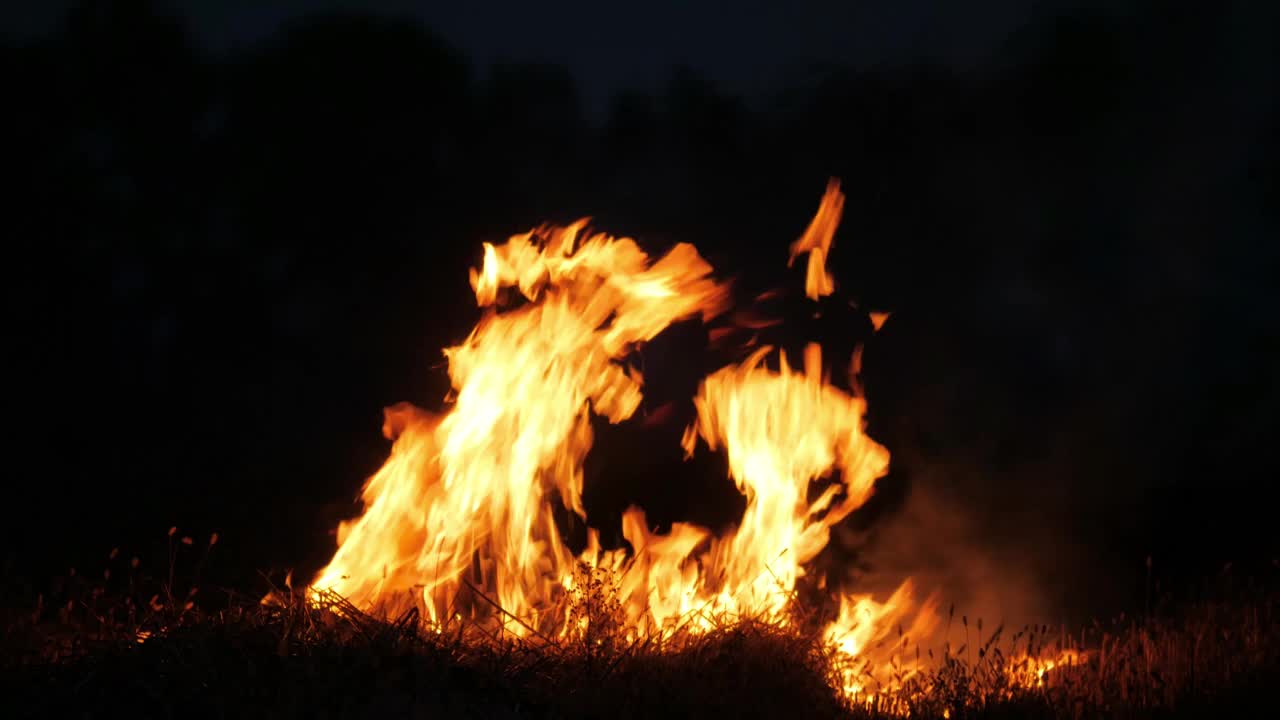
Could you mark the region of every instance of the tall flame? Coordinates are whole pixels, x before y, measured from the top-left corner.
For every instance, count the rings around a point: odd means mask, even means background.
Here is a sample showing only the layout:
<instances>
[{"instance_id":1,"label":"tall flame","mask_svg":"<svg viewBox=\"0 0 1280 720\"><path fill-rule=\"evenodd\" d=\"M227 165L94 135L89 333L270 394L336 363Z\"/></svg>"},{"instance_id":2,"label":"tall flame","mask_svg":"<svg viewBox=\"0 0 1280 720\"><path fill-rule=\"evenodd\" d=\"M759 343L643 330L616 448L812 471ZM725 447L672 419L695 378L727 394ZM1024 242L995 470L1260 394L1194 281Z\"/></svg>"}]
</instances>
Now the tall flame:
<instances>
[{"instance_id":1,"label":"tall flame","mask_svg":"<svg viewBox=\"0 0 1280 720\"><path fill-rule=\"evenodd\" d=\"M835 231L839 224L845 199L838 180L832 178L829 182L817 212L802 236L791 245L788 267L792 265L797 257L805 252L809 253L806 277L806 293L808 297L815 300L834 292L834 278L827 270L825 265L833 240Z\"/></svg>"},{"instance_id":2,"label":"tall flame","mask_svg":"<svg viewBox=\"0 0 1280 720\"><path fill-rule=\"evenodd\" d=\"M705 321L728 308L728 293L693 247L683 243L653 262L631 239L587 233L584 219L567 227L545 227L510 238L504 245L485 244L483 265L471 273L471 285L486 314L466 340L446 351L455 399L441 416L403 404L387 410L384 434L394 441L389 460L363 487L364 515L339 527L339 549L311 587L335 591L358 606L392 611L416 605L433 624L461 614L520 636L554 637L577 631L562 601L574 587L580 565L614 572L629 636L646 637L683 630L697 633L747 616L786 625L792 598L806 565L826 547L830 528L866 501L888 464L888 451L865 434L865 400L830 385L817 344L808 345L799 370L781 353L770 370L768 347L705 378L694 399L697 420L685 432L684 449L692 455L701 444L727 455L730 474L747 505L737 529L720 536L700 526L678 522L665 535L649 530L643 510L632 507L623 516L623 533L631 551L603 551L593 530L586 551L575 558L556 529L554 502L584 519L582 463L592 444L591 414L616 422L630 418L641 402L643 377L624 363L630 350L682 318L700 315ZM917 608L908 582L883 603L866 596L842 596L840 613L822 635L835 654L867 659L873 645ZM791 260L809 252L806 290L813 299L832 292L834 282L824 266L845 199L833 179L814 220L791 249ZM525 302L502 308L517 291ZM861 689L850 675L846 690ZM932 618L926 607L917 626Z\"/></svg>"},{"instance_id":3,"label":"tall flame","mask_svg":"<svg viewBox=\"0 0 1280 720\"><path fill-rule=\"evenodd\" d=\"M429 618L438 622L453 603L473 564L479 569L477 584L493 592L504 610L535 625L575 562L559 537L547 494L554 491L564 506L582 516L582 461L591 445L591 411L618 422L631 416L641 402L641 376L618 362L632 344L650 339L675 320L698 313L709 318L727 305L726 289L709 278L711 268L690 245L679 245L652 265L633 240L596 234L577 245L586 221L516 236L501 248L486 244L483 267L470 278L480 306L494 306L502 289L514 286L531 303L505 313L490 312L462 344L445 350L457 401L442 419L402 406L388 411L385 433L396 440L390 460L364 487L365 515L339 531L340 548L313 585L340 593L357 604L395 606L408 599L394 594L417 587Z\"/></svg>"}]
</instances>

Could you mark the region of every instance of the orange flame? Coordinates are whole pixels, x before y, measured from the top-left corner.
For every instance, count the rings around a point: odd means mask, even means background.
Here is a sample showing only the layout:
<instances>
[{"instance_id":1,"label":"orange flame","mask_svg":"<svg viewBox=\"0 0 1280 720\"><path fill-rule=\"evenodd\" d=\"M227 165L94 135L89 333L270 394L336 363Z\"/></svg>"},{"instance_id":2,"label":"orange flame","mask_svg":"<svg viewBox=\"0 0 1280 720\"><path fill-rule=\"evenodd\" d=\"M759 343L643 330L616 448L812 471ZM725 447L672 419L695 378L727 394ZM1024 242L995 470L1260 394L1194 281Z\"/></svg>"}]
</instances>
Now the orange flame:
<instances>
[{"instance_id":1,"label":"orange flame","mask_svg":"<svg viewBox=\"0 0 1280 720\"><path fill-rule=\"evenodd\" d=\"M643 376L624 362L630 351L680 319L700 315L704 321L728 309L728 288L711 277L712 269L691 245L681 244L654 262L630 239L588 233L584 219L565 227L543 227L496 245L485 243L483 264L469 276L477 302L487 312L464 342L445 351L455 397L443 415L403 404L387 409L383 432L393 443L388 461L363 487L364 514L339 526L337 552L312 583L312 591L331 590L360 607L395 612L416 606L435 628L459 616L522 637L557 638L583 630L564 601L578 586L582 566L614 574L627 637L667 637L677 631L696 633L746 617L787 625L794 592L807 564L826 547L830 529L866 501L888 466L889 452L865 433L865 399L830 385L818 344L807 346L800 370L778 353L776 370L765 366L773 350L763 347L740 365L725 367L704 379L694 399L697 414L682 443L690 456L702 445L726 453L731 477L748 502L738 527L720 537L699 526L677 522L666 535L649 530L643 509L628 508L621 527L631 550L603 550L593 529L586 550L575 558L558 531L551 497L584 520L582 463L592 444L591 414L616 423L631 417L641 403ZM900 643L886 641L894 627L919 641L932 630L936 616L932 599L917 603L909 580L882 602L865 595L840 595L840 614L824 628L822 639L839 663L844 691L863 694L867 666L890 667L900 682L915 672ZM833 292L834 281L824 266L845 199L833 178L809 227L791 247L791 261L808 251L807 294L813 300ZM528 302L501 308L516 291ZM877 329L887 315L872 315ZM856 355L847 370L858 372Z\"/></svg>"},{"instance_id":2,"label":"orange flame","mask_svg":"<svg viewBox=\"0 0 1280 720\"><path fill-rule=\"evenodd\" d=\"M1088 660L1089 655L1086 651L1073 649L1064 649L1055 654L1038 656L1033 656L1023 652L1009 659L1005 667L1006 674L1014 685L1025 688L1033 688L1044 687L1049 680L1048 674L1058 668L1080 665Z\"/></svg>"},{"instance_id":3,"label":"orange flame","mask_svg":"<svg viewBox=\"0 0 1280 720\"><path fill-rule=\"evenodd\" d=\"M839 181L833 178L829 182L817 212L802 236L791 245L788 267L792 265L797 257L804 252L809 252L806 280L806 292L808 297L815 300L834 292L834 279L825 266L829 254L835 231L840 221L844 203L844 196L840 189Z\"/></svg>"},{"instance_id":4,"label":"orange flame","mask_svg":"<svg viewBox=\"0 0 1280 720\"><path fill-rule=\"evenodd\" d=\"M630 417L641 401L641 376L618 362L632 344L650 339L675 320L700 312L706 319L726 307L726 289L709 278L711 268L690 245L679 245L652 265L634 241L595 234L578 243L586 222L571 225L517 236L500 248L486 243L483 267L470 278L480 306L494 305L502 288L515 287L532 303L505 313L490 312L463 343L445 351L456 399L453 408L441 418L405 405L388 410L384 432L395 441L390 459L364 488L365 514L354 523L340 527L338 552L312 585L336 591L358 605L394 607L410 599L396 594L414 588L431 621L443 620L469 575L508 613L536 627L575 561L560 539L546 494L556 492L564 506L582 516L582 461L591 445L590 412L617 422ZM526 627L508 628L522 636Z\"/></svg>"}]
</instances>

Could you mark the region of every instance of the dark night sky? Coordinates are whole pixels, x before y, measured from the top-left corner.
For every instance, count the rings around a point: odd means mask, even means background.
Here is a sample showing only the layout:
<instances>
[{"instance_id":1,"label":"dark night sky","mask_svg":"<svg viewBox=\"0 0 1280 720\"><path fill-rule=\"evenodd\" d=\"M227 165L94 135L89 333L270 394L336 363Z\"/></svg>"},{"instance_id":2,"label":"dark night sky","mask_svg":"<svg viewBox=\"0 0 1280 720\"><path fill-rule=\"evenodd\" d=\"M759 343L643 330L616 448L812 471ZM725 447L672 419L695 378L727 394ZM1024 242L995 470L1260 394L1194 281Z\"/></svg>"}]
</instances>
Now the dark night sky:
<instances>
[{"instance_id":1,"label":"dark night sky","mask_svg":"<svg viewBox=\"0 0 1280 720\"><path fill-rule=\"evenodd\" d=\"M833 0L806 0L788 3L655 0L620 4L580 1L543 3L508 2L418 3L405 0L288 0L272 2L253 0L180 0L169 4L185 14L197 40L216 53L238 50L269 35L285 20L326 11L371 13L418 18L482 66L506 59L547 61L565 65L574 73L592 110L599 110L610 92L623 88L652 89L660 84L673 64L687 64L727 91L753 97L771 90L810 63L872 64L934 59L959 68L988 64L1014 31L1066 9L1125 7L1130 1L1103 3L1080 0L984 0L972 3L950 3L925 0L874 3ZM4 24L21 36L40 34L53 27L69 3L62 0L3 10Z\"/></svg>"}]
</instances>

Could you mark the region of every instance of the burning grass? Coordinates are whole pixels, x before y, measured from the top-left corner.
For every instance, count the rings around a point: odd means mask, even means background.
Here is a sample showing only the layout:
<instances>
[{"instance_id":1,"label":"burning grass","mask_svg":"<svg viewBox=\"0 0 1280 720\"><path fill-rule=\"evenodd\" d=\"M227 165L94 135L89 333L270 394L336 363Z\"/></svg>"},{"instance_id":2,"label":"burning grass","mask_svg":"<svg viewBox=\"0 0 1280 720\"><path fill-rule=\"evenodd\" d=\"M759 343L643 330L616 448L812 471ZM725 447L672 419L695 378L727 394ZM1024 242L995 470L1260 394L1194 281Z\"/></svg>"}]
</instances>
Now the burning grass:
<instances>
[{"instance_id":1,"label":"burning grass","mask_svg":"<svg viewBox=\"0 0 1280 720\"><path fill-rule=\"evenodd\" d=\"M1069 633L1040 626L1011 631L940 611L935 594L918 600L910 578L885 598L826 586L823 574L810 572L835 527L867 501L889 464L889 451L867 435L858 350L849 358L825 358L819 343L806 344L800 367L753 335L738 344L747 357L705 376L691 400L697 416L682 432L685 454L722 453L746 509L725 533L679 521L660 533L636 505L621 514L626 548L604 549L585 509L583 462L593 444L593 417L623 424L641 411L645 377L629 356L678 320L718 321L732 305L728 286L690 244L680 244L654 260L633 240L590 231L584 219L567 227L546 226L484 248L484 263L469 278L483 316L465 341L444 351L454 392L440 414L402 404L387 410L384 434L392 442L390 458L362 489L363 513L337 529L338 547L330 561L305 587L275 589L260 603L231 592L218 601L199 585L200 570L218 538L203 543L190 584L177 587L174 561L197 543L169 530L167 575L147 580L135 559L92 582L76 577L5 622L8 699L38 717L95 711L188 717L450 715L497 717L803 716L808 717L1152 714L1209 702L1275 676L1274 594L1254 595ZM833 178L808 229L791 247L791 260L808 253L806 296L815 301L835 291L825 264L844 200ZM585 550L569 550L556 510L576 515L589 528ZM731 320L713 329L723 339L768 325ZM848 388L832 383L833 370L848 374Z\"/></svg>"},{"instance_id":2,"label":"burning grass","mask_svg":"<svg viewBox=\"0 0 1280 720\"><path fill-rule=\"evenodd\" d=\"M1280 679L1279 606L1274 575L1262 583L1222 585L1209 599L1162 604L1152 613L1077 629L1024 627L1012 632L954 613L938 647L921 646L894 633L904 655L919 657L919 672L909 677L887 677L867 668L862 693L851 697L839 689L847 680L839 658L821 638L822 622L835 609L795 603L786 627L746 619L717 625L710 631L628 641L613 583L598 570L577 586L567 611L581 632L558 640L530 633L520 637L462 619L431 627L412 609L396 617L374 617L330 592L304 598L304 589L279 588L274 605L195 584L212 546L175 542L167 571L149 575L138 561L129 561L122 572L63 577L62 587L6 614L3 631L4 697L17 716L314 717L392 716L407 717L869 717L907 714L914 717L1148 717L1242 710ZM185 583L176 582L175 566L184 563ZM1043 658L1065 661L1049 670ZM892 695L877 692L880 686L897 687Z\"/></svg>"},{"instance_id":3,"label":"burning grass","mask_svg":"<svg viewBox=\"0 0 1280 720\"><path fill-rule=\"evenodd\" d=\"M720 322L721 339L761 324L723 318L734 302L729 286L691 244L681 242L654 259L630 238L594 231L584 219L566 226L547 225L484 247L483 263L469 274L481 318L465 341L444 350L453 390L440 414L405 403L387 409L383 432L392 443L389 458L362 488L363 513L337 529L338 548L309 586L338 593L358 608L393 616L413 607L433 628L484 617L486 630L554 645L585 630L570 608L584 568L616 580L617 633L626 640L664 647L684 634L709 634L747 620L780 629L797 621L789 606L807 566L827 547L831 529L866 502L888 467L889 451L868 435L856 359L824 358L820 344L809 341L801 361L753 335L727 344L747 356L704 376L690 401L696 414L681 432L685 457L720 453L746 508L733 528L723 532L681 521L662 531L649 524L644 508L633 504L621 514L621 531L628 548L605 548L584 504L584 466L600 419L619 426L642 412L646 379L633 354L678 321ZM887 675L898 685L916 672L896 645L884 643L893 627L906 624L913 639L933 631L934 598L918 601L909 578L887 600L860 593L844 593L821 635L829 649L855 665L840 684L849 696L866 695L868 671L880 696ZM791 261L807 253L806 295L814 301L835 291L825 264L844 200L838 181L831 178L812 223L791 249ZM563 511L588 528L585 547L571 549L557 516ZM833 373L849 374L850 389L832 381Z\"/></svg>"}]
</instances>

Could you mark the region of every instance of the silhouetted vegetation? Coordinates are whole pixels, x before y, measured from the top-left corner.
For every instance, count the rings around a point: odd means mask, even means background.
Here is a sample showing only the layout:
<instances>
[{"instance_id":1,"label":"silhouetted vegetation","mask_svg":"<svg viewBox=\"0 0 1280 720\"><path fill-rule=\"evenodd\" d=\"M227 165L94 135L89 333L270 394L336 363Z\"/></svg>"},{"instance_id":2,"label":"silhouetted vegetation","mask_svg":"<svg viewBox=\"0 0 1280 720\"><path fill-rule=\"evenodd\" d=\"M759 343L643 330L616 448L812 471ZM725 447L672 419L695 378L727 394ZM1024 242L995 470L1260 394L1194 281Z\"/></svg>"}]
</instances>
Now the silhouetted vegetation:
<instances>
[{"instance_id":1,"label":"silhouetted vegetation","mask_svg":"<svg viewBox=\"0 0 1280 720\"><path fill-rule=\"evenodd\" d=\"M750 621L657 641L629 640L614 619L619 610L606 576L584 583L568 602L585 630L565 637L519 639L461 617L433 630L420 627L416 611L394 618L368 616L336 596L322 595L304 603L301 589L278 587L272 604L204 585L200 575L219 540L181 536L174 529L169 532L166 563L110 552L103 573L63 575L56 590L2 619L0 638L0 689L11 717L475 717L482 718L709 717L813 717L1024 718L1219 716L1263 707L1280 674L1275 570L1242 578L1225 571L1205 585L1197 598L1157 603L1149 611L1076 630L1043 626L1012 628L952 614L943 641L923 647L897 635L904 657L924 657L924 671L905 677L892 696L882 694L895 672L864 670L856 675L865 692L850 699L837 691L840 669L817 641L814 609L796 611L797 622L785 628ZM1064 648L1086 651L1042 672L1025 657L1059 657Z\"/></svg>"}]
</instances>

